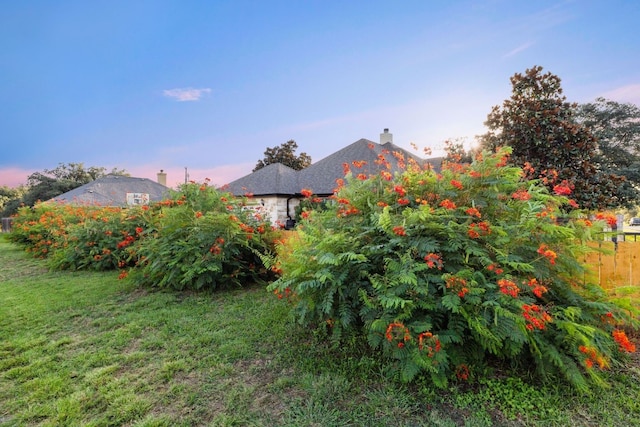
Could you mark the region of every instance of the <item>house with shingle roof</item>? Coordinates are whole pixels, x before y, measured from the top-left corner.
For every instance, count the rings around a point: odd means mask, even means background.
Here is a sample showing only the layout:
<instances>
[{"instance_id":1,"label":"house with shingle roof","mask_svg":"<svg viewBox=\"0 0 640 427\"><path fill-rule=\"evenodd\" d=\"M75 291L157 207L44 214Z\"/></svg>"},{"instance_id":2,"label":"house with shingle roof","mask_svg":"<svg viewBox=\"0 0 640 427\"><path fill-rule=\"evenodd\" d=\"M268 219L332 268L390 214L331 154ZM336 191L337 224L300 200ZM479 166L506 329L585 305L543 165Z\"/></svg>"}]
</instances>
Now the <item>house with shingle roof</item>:
<instances>
[{"instance_id":1,"label":"house with shingle roof","mask_svg":"<svg viewBox=\"0 0 640 427\"><path fill-rule=\"evenodd\" d=\"M110 174L90 182L58 196L49 201L60 203L93 205L106 206L124 206L144 205L163 200L168 196L169 188L162 184L146 178L140 178ZM158 175L159 180L167 176L162 171Z\"/></svg>"},{"instance_id":2,"label":"house with shingle roof","mask_svg":"<svg viewBox=\"0 0 640 427\"><path fill-rule=\"evenodd\" d=\"M429 165L439 171L442 158L423 159L393 143L392 136L388 129L384 129L384 133L380 134L380 144L366 139L361 139L330 155L302 170L298 171L278 163L269 165L230 183L222 188L237 196L251 195L251 203L250 207L268 216L274 224L281 224L290 229L295 223L295 209L303 198L302 189L311 190L318 197L327 197L332 196L337 186L337 180L345 177L345 163L354 174L362 173L369 175L376 174L388 168L391 173L404 170L403 163L414 162L422 166Z\"/></svg>"}]
</instances>

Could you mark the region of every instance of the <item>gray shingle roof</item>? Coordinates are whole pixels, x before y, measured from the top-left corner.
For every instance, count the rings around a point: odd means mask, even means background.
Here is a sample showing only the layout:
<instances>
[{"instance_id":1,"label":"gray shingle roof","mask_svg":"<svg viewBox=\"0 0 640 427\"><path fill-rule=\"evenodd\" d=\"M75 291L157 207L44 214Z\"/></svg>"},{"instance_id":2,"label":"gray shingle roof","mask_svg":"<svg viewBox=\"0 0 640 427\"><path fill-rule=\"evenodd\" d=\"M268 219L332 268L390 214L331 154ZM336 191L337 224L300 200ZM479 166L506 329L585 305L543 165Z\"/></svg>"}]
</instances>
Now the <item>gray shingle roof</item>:
<instances>
[{"instance_id":1,"label":"gray shingle roof","mask_svg":"<svg viewBox=\"0 0 640 427\"><path fill-rule=\"evenodd\" d=\"M394 152L400 154L407 160L411 158L420 164L430 163L436 170L439 170L442 159L433 159L425 160L391 143L382 145L366 139L361 139L300 171L296 171L281 164L272 164L232 182L224 188L236 195L243 195L251 192L254 196L267 195L299 195L302 189L309 189L319 195L331 195L336 187L336 180L344 177L344 164L348 163L353 173L375 174L383 170L384 166L376 162L381 154L391 164L391 172L399 171L398 159L393 155ZM367 162L359 169L354 166L353 162Z\"/></svg>"},{"instance_id":2,"label":"gray shingle roof","mask_svg":"<svg viewBox=\"0 0 640 427\"><path fill-rule=\"evenodd\" d=\"M127 206L127 201L126 197L127 193L139 193L148 194L151 202L163 200L168 195L169 189L163 185L146 178L140 178L117 175L107 175L51 199L53 201L64 203L100 205L101 206Z\"/></svg>"},{"instance_id":3,"label":"gray shingle roof","mask_svg":"<svg viewBox=\"0 0 640 427\"><path fill-rule=\"evenodd\" d=\"M241 196L250 193L257 195L289 195L298 193L300 189L298 182L298 171L279 163L274 163L266 166L252 173L230 183L222 189L237 196Z\"/></svg>"}]
</instances>

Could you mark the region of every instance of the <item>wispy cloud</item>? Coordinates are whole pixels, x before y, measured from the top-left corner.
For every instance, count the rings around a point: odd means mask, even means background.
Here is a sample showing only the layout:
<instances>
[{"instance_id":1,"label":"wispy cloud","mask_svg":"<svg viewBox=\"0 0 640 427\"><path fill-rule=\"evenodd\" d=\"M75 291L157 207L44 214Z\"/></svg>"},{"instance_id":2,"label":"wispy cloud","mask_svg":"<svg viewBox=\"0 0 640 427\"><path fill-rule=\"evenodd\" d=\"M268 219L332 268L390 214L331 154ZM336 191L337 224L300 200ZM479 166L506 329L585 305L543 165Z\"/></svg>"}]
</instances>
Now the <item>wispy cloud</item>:
<instances>
[{"instance_id":1,"label":"wispy cloud","mask_svg":"<svg viewBox=\"0 0 640 427\"><path fill-rule=\"evenodd\" d=\"M506 58L514 56L521 52L523 52L535 44L532 42L528 42L524 44L523 44L503 55L503 58Z\"/></svg>"},{"instance_id":2,"label":"wispy cloud","mask_svg":"<svg viewBox=\"0 0 640 427\"><path fill-rule=\"evenodd\" d=\"M629 102L640 106L640 84L631 84L625 86L614 89L602 94L602 97L613 100L619 102Z\"/></svg>"},{"instance_id":3,"label":"wispy cloud","mask_svg":"<svg viewBox=\"0 0 640 427\"><path fill-rule=\"evenodd\" d=\"M197 101L201 99L204 95L211 92L211 88L193 88L190 87L186 88L177 88L164 90L163 93L164 96L175 100L180 102L189 101Z\"/></svg>"}]
</instances>

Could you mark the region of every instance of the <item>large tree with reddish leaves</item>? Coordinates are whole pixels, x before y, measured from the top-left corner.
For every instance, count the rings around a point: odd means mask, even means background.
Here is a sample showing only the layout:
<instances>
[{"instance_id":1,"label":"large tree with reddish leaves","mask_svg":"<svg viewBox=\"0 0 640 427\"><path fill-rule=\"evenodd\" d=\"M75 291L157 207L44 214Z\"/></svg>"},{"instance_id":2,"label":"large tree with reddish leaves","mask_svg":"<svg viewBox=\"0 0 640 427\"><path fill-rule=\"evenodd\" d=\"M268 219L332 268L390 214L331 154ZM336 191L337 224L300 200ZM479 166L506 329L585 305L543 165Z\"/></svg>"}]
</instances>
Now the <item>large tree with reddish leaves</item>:
<instances>
[{"instance_id":1,"label":"large tree with reddish leaves","mask_svg":"<svg viewBox=\"0 0 640 427\"><path fill-rule=\"evenodd\" d=\"M523 74L517 73L510 79L512 84L512 95L499 106L493 106L485 124L490 130L479 138L483 148L494 149L501 146L511 146L513 151L510 162L515 165L523 167L528 179L538 178L552 191L559 186L564 189L571 188L571 196L582 209L604 209L622 205L627 202L625 195L619 191L624 178L600 169L595 159L597 152L597 141L588 128L577 122L574 116L575 105L567 102L562 90L560 78L550 72L544 73L541 66L533 66Z\"/></svg>"}]
</instances>

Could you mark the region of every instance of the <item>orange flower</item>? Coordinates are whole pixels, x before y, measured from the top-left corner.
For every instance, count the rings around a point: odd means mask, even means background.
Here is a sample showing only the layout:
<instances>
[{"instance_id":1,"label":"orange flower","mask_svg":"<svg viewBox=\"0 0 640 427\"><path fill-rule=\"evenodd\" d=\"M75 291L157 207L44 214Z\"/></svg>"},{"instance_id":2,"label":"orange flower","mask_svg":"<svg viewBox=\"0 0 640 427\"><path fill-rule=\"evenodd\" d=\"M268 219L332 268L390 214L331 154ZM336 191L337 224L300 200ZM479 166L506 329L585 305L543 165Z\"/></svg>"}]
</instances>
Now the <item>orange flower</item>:
<instances>
[{"instance_id":1,"label":"orange flower","mask_svg":"<svg viewBox=\"0 0 640 427\"><path fill-rule=\"evenodd\" d=\"M438 269L442 269L443 265L443 262L441 256L437 254L433 253L428 253L430 254L425 255L424 259L429 268L433 268L435 267Z\"/></svg>"},{"instance_id":2,"label":"orange flower","mask_svg":"<svg viewBox=\"0 0 640 427\"><path fill-rule=\"evenodd\" d=\"M427 350L427 357L433 357L435 353L439 352L441 349L441 343L438 337L427 331L419 334L418 337L418 347L420 351Z\"/></svg>"},{"instance_id":3,"label":"orange flower","mask_svg":"<svg viewBox=\"0 0 640 427\"><path fill-rule=\"evenodd\" d=\"M463 186L461 182L457 180L453 180L453 178L450 182L451 185L459 190L462 190L463 188Z\"/></svg>"},{"instance_id":4,"label":"orange flower","mask_svg":"<svg viewBox=\"0 0 640 427\"><path fill-rule=\"evenodd\" d=\"M517 200L525 201L531 199L531 194L525 189L519 189L510 196L514 199Z\"/></svg>"},{"instance_id":5,"label":"orange flower","mask_svg":"<svg viewBox=\"0 0 640 427\"><path fill-rule=\"evenodd\" d=\"M546 324L552 321L551 316L539 306L534 304L530 305L522 304L523 316L527 322L526 324L526 328L531 331L536 329L543 330L546 328Z\"/></svg>"},{"instance_id":6,"label":"orange flower","mask_svg":"<svg viewBox=\"0 0 640 427\"><path fill-rule=\"evenodd\" d=\"M396 226L392 229L394 233L395 234L399 236L405 236L406 234L406 232L403 226Z\"/></svg>"},{"instance_id":7,"label":"orange flower","mask_svg":"<svg viewBox=\"0 0 640 427\"><path fill-rule=\"evenodd\" d=\"M385 338L390 342L397 340L406 342L411 339L409 331L407 327L403 323L399 322L394 322L389 324L385 333Z\"/></svg>"},{"instance_id":8,"label":"orange flower","mask_svg":"<svg viewBox=\"0 0 640 427\"><path fill-rule=\"evenodd\" d=\"M505 279L501 279L497 282L501 292L506 295L508 295L514 298L518 297L519 290L518 286L512 281Z\"/></svg>"},{"instance_id":9,"label":"orange flower","mask_svg":"<svg viewBox=\"0 0 640 427\"><path fill-rule=\"evenodd\" d=\"M448 199L446 199L441 202L440 202L439 206L446 208L444 209L453 210L457 208L456 203Z\"/></svg>"},{"instance_id":10,"label":"orange flower","mask_svg":"<svg viewBox=\"0 0 640 427\"><path fill-rule=\"evenodd\" d=\"M406 195L406 191L401 185L397 185L394 187L394 191L401 197L403 197Z\"/></svg>"},{"instance_id":11,"label":"orange flower","mask_svg":"<svg viewBox=\"0 0 640 427\"><path fill-rule=\"evenodd\" d=\"M553 250L549 249L547 245L542 243L536 252L545 257L549 260L550 264L554 265L556 261L557 255Z\"/></svg>"},{"instance_id":12,"label":"orange flower","mask_svg":"<svg viewBox=\"0 0 640 427\"><path fill-rule=\"evenodd\" d=\"M479 232L474 228L475 224L471 224L471 225L467 232L469 237L473 239L479 238L480 236Z\"/></svg>"},{"instance_id":13,"label":"orange flower","mask_svg":"<svg viewBox=\"0 0 640 427\"><path fill-rule=\"evenodd\" d=\"M302 189L301 191L301 195L306 198L311 197L313 195L313 191L309 189Z\"/></svg>"},{"instance_id":14,"label":"orange flower","mask_svg":"<svg viewBox=\"0 0 640 427\"><path fill-rule=\"evenodd\" d=\"M465 364L461 364L456 367L456 371L455 371L457 379L465 381L468 380L470 373L468 366Z\"/></svg>"},{"instance_id":15,"label":"orange flower","mask_svg":"<svg viewBox=\"0 0 640 427\"><path fill-rule=\"evenodd\" d=\"M380 175L385 181L389 181L392 179L392 175L390 172L386 171L382 171L381 170Z\"/></svg>"},{"instance_id":16,"label":"orange flower","mask_svg":"<svg viewBox=\"0 0 640 427\"><path fill-rule=\"evenodd\" d=\"M468 214L466 215L474 216L478 218L481 218L481 214L479 210L478 209L474 207L470 207L464 212Z\"/></svg>"},{"instance_id":17,"label":"orange flower","mask_svg":"<svg viewBox=\"0 0 640 427\"><path fill-rule=\"evenodd\" d=\"M353 161L352 163L355 167L359 169L363 167L363 166L367 164L367 162L365 161Z\"/></svg>"},{"instance_id":18,"label":"orange flower","mask_svg":"<svg viewBox=\"0 0 640 427\"><path fill-rule=\"evenodd\" d=\"M634 344L631 342L624 331L617 329L612 332L614 340L619 344L620 351L625 351L631 353L635 352L636 348Z\"/></svg>"},{"instance_id":19,"label":"orange flower","mask_svg":"<svg viewBox=\"0 0 640 427\"><path fill-rule=\"evenodd\" d=\"M494 273L497 275L499 275L503 273L503 269L500 268L499 265L494 263L495 264L491 264L486 268L490 271L496 272Z\"/></svg>"},{"instance_id":20,"label":"orange flower","mask_svg":"<svg viewBox=\"0 0 640 427\"><path fill-rule=\"evenodd\" d=\"M571 194L572 190L572 186L571 185L567 180L563 180L560 184L553 186L553 190L556 195L568 196L567 195Z\"/></svg>"}]
</instances>

